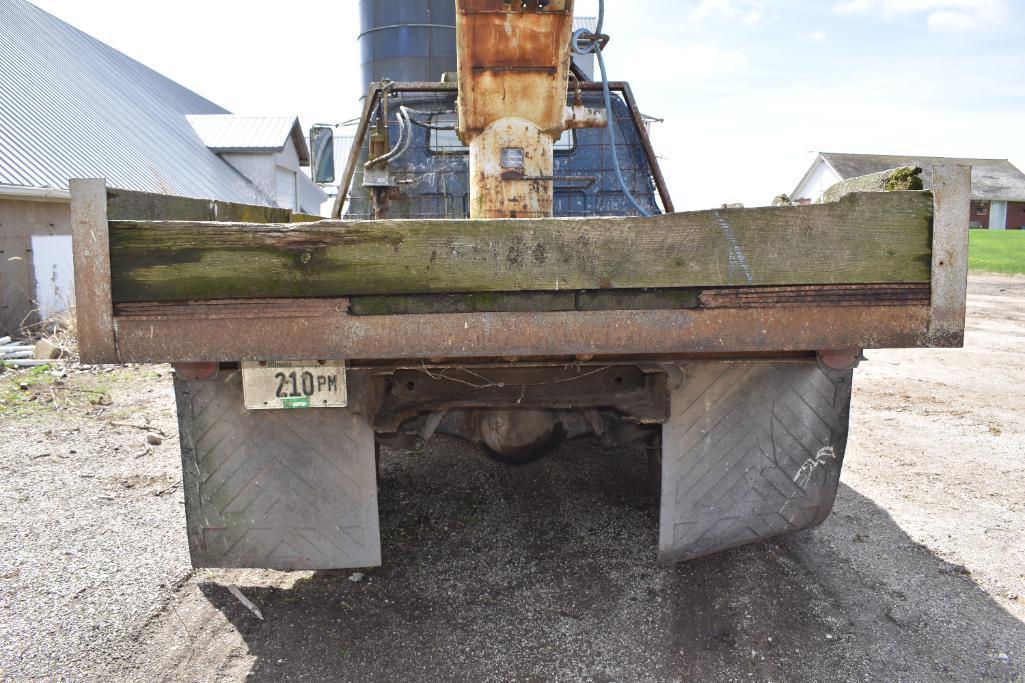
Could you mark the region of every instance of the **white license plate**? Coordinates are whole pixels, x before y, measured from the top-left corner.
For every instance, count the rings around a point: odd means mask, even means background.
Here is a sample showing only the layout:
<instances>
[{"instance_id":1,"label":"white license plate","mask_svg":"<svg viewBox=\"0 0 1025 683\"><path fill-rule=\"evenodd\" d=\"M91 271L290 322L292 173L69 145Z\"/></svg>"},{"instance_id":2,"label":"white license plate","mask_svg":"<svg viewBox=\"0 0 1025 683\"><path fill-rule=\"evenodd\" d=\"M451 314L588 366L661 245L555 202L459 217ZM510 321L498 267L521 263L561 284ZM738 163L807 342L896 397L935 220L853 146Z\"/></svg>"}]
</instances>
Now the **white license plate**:
<instances>
[{"instance_id":1,"label":"white license plate","mask_svg":"<svg viewBox=\"0 0 1025 683\"><path fill-rule=\"evenodd\" d=\"M344 361L302 361L296 362L242 361L242 372L244 401L246 409L287 409L325 407L345 407L347 403L346 381Z\"/></svg>"}]
</instances>

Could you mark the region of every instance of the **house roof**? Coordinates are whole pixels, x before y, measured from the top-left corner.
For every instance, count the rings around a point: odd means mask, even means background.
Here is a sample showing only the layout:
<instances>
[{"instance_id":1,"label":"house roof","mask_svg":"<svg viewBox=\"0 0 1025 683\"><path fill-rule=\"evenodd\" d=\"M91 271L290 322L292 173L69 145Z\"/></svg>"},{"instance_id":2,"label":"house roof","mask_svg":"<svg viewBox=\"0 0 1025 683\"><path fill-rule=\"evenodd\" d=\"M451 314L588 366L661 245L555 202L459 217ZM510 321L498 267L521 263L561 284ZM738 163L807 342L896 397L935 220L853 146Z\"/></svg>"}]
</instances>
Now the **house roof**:
<instances>
[{"instance_id":1,"label":"house roof","mask_svg":"<svg viewBox=\"0 0 1025 683\"><path fill-rule=\"evenodd\" d=\"M70 177L105 177L110 187L246 203L272 204L253 184L203 144L186 119L185 114L224 114L228 111L23 0L0 0L0 131L0 185L66 190Z\"/></svg>"},{"instance_id":2,"label":"house roof","mask_svg":"<svg viewBox=\"0 0 1025 683\"><path fill-rule=\"evenodd\" d=\"M922 179L926 188L932 188L932 167L939 165L972 165L972 197L976 199L1018 201L1025 200L1025 174L1005 159L956 158L939 157L851 154L822 152L819 156L844 180L903 166L917 166L923 169Z\"/></svg>"},{"instance_id":3,"label":"house roof","mask_svg":"<svg viewBox=\"0 0 1025 683\"><path fill-rule=\"evenodd\" d=\"M292 117L265 117L239 116L228 114L187 115L188 121L207 147L216 152L238 152L243 153L281 151L290 140L295 144L301 165L308 166L311 158L298 118Z\"/></svg>"}]
</instances>

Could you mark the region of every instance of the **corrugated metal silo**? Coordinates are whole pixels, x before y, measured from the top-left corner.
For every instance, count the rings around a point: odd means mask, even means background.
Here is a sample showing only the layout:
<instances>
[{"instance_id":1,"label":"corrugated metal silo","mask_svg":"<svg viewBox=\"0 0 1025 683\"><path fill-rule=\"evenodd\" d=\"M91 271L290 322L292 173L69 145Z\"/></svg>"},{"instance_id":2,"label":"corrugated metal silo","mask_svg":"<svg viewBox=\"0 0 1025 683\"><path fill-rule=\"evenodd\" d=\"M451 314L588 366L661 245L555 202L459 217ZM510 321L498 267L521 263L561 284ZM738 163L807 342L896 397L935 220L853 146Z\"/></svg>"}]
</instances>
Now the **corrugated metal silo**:
<instances>
[{"instance_id":1,"label":"corrugated metal silo","mask_svg":"<svg viewBox=\"0 0 1025 683\"><path fill-rule=\"evenodd\" d=\"M443 73L456 71L455 0L360 0L361 32L359 38L364 94L372 82L386 78L396 81L439 81Z\"/></svg>"}]
</instances>

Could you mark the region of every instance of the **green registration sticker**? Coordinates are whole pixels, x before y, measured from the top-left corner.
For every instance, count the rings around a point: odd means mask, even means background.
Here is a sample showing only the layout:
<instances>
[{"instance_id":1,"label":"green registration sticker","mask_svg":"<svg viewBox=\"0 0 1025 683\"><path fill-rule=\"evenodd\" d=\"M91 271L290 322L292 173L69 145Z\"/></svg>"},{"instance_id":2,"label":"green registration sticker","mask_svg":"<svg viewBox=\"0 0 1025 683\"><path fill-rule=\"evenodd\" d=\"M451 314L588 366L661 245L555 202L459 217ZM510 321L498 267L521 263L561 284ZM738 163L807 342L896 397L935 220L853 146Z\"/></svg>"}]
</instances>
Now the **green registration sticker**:
<instances>
[{"instance_id":1,"label":"green registration sticker","mask_svg":"<svg viewBox=\"0 0 1025 683\"><path fill-rule=\"evenodd\" d=\"M282 407L285 408L307 408L311 405L308 397L298 397L296 398L285 398L281 399Z\"/></svg>"}]
</instances>

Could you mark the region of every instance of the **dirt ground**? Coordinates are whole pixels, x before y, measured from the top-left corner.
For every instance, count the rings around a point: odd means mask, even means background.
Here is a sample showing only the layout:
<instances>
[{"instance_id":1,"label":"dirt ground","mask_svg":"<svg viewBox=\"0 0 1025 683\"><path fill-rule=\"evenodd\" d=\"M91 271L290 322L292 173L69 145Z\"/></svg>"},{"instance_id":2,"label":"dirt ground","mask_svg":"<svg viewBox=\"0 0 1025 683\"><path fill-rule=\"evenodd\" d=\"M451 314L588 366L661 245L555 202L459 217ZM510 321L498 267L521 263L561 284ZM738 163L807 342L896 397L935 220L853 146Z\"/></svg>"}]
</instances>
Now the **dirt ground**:
<instances>
[{"instance_id":1,"label":"dirt ground","mask_svg":"<svg viewBox=\"0 0 1025 683\"><path fill-rule=\"evenodd\" d=\"M658 514L640 457L573 440L539 463L513 469L490 461L460 442L437 438L420 457L384 452L380 483L384 566L363 572L191 571L187 558L176 429L168 367L143 366L106 372L72 365L49 372L0 376L0 679L263 680L578 680L582 681L783 680L1025 680L1025 364L1025 277L972 276L966 350L874 351L856 374L850 438L839 497L832 515L820 528L672 567L654 565ZM263 612L261 622L227 591L237 585ZM159 445L147 445L147 434L164 437Z\"/></svg>"}]
</instances>

